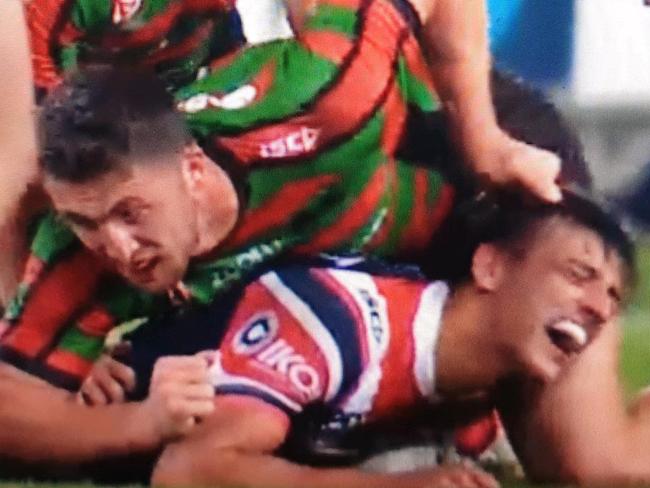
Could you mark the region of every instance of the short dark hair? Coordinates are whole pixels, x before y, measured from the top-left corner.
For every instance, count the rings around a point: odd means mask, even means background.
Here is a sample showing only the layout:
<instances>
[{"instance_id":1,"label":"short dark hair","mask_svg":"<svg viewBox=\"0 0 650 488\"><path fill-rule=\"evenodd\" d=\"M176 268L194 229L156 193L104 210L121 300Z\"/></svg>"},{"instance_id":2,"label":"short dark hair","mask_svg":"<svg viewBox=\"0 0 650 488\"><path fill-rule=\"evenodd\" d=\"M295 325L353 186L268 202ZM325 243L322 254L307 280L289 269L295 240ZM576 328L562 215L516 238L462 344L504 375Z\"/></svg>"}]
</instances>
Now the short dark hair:
<instances>
[{"instance_id":1,"label":"short dark hair","mask_svg":"<svg viewBox=\"0 0 650 488\"><path fill-rule=\"evenodd\" d=\"M495 243L516 254L524 253L539 226L553 217L560 217L592 231L601 237L606 249L616 251L623 263L626 284L633 288L636 278L635 248L630 236L614 213L607 210L590 194L575 190L564 190L562 203L556 204L544 203L513 192L501 191L490 194L485 193L473 200L461 203L447 221L430 250L425 269L426 274L433 278L444 279L456 284L468 280L471 276L472 256L481 243Z\"/></svg>"},{"instance_id":2,"label":"short dark hair","mask_svg":"<svg viewBox=\"0 0 650 488\"><path fill-rule=\"evenodd\" d=\"M83 182L134 161L139 156L147 156L143 160L152 161L158 155L180 152L191 139L183 117L174 110L173 98L153 72L130 68L89 65L69 75L64 82L46 97L39 116L39 159L44 173L56 179L73 182Z\"/></svg>"}]
</instances>

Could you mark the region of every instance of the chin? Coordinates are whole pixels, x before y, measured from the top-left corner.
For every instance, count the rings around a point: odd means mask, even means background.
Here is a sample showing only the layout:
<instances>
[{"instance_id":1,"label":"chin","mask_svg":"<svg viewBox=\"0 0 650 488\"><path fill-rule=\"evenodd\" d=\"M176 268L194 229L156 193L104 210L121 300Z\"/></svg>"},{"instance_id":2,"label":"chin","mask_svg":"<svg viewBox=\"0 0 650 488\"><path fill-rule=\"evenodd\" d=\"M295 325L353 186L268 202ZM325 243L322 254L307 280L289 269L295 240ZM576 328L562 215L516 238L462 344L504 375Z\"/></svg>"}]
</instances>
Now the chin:
<instances>
[{"instance_id":1,"label":"chin","mask_svg":"<svg viewBox=\"0 0 650 488\"><path fill-rule=\"evenodd\" d=\"M546 384L556 381L559 377L563 369L561 365L551 359L544 360L540 360L531 362L528 371L528 375L538 382Z\"/></svg>"}]
</instances>

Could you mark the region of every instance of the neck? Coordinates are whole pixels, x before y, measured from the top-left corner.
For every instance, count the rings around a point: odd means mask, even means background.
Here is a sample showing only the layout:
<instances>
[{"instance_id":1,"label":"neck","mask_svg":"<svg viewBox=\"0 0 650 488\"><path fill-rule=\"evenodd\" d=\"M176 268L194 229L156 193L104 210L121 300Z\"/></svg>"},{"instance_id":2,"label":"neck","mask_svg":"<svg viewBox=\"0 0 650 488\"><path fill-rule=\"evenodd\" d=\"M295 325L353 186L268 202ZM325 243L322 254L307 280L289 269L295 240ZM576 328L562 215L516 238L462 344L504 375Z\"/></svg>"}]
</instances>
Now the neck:
<instances>
[{"instance_id":1,"label":"neck","mask_svg":"<svg viewBox=\"0 0 650 488\"><path fill-rule=\"evenodd\" d=\"M462 285L452 292L443 311L441 328L436 357L436 388L439 393L449 396L458 396L491 389L506 373L497 345L490 334L492 317L490 305L482 294L470 285Z\"/></svg>"},{"instance_id":2,"label":"neck","mask_svg":"<svg viewBox=\"0 0 650 488\"><path fill-rule=\"evenodd\" d=\"M239 201L235 187L231 179L216 163L205 170L210 173L207 179L211 183L206 186L206 190L202 196L196 200L195 205L197 220L197 245L193 256L199 256L210 253L226 239L235 227L239 216Z\"/></svg>"}]
</instances>

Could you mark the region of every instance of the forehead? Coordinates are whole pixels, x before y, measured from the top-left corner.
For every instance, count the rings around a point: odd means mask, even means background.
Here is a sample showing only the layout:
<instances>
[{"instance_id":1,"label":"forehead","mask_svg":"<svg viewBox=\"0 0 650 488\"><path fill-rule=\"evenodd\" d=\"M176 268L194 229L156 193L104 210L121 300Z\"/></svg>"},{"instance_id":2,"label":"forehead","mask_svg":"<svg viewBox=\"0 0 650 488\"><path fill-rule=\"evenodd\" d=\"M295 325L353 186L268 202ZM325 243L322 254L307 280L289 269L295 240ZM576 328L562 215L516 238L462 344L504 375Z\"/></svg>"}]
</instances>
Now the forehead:
<instances>
[{"instance_id":1,"label":"forehead","mask_svg":"<svg viewBox=\"0 0 650 488\"><path fill-rule=\"evenodd\" d=\"M56 209L60 211L69 211L90 216L104 211L121 200L128 197L135 197L147 200L157 200L162 198L177 187L180 180L179 165L161 164L152 163L118 168L84 182L68 182L46 177L45 188L52 200Z\"/></svg>"},{"instance_id":2,"label":"forehead","mask_svg":"<svg viewBox=\"0 0 650 488\"><path fill-rule=\"evenodd\" d=\"M544 262L550 263L577 262L593 267L604 275L604 277L619 289L625 288L625 265L622 258L615 249L606 245L602 237L594 231L582 225L564 217L557 216L548 219L540 224L527 242L529 257L538 261L542 266Z\"/></svg>"}]
</instances>

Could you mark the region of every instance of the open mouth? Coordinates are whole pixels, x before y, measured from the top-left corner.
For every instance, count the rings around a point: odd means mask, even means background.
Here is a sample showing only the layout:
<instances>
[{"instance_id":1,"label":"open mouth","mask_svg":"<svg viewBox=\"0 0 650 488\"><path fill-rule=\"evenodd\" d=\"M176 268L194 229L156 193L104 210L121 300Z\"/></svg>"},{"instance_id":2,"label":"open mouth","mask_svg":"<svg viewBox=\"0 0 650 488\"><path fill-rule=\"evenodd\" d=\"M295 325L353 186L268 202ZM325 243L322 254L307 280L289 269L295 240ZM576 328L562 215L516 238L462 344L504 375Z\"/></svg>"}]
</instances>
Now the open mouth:
<instances>
[{"instance_id":1,"label":"open mouth","mask_svg":"<svg viewBox=\"0 0 650 488\"><path fill-rule=\"evenodd\" d=\"M150 276L154 269L160 262L160 257L155 257L147 260L137 261L131 268L133 274L140 277L146 277Z\"/></svg>"},{"instance_id":2,"label":"open mouth","mask_svg":"<svg viewBox=\"0 0 650 488\"><path fill-rule=\"evenodd\" d=\"M567 355L576 354L582 351L588 345L589 339L589 334L583 325L568 319L563 319L553 323L547 327L547 333L552 343L559 349Z\"/></svg>"}]
</instances>

